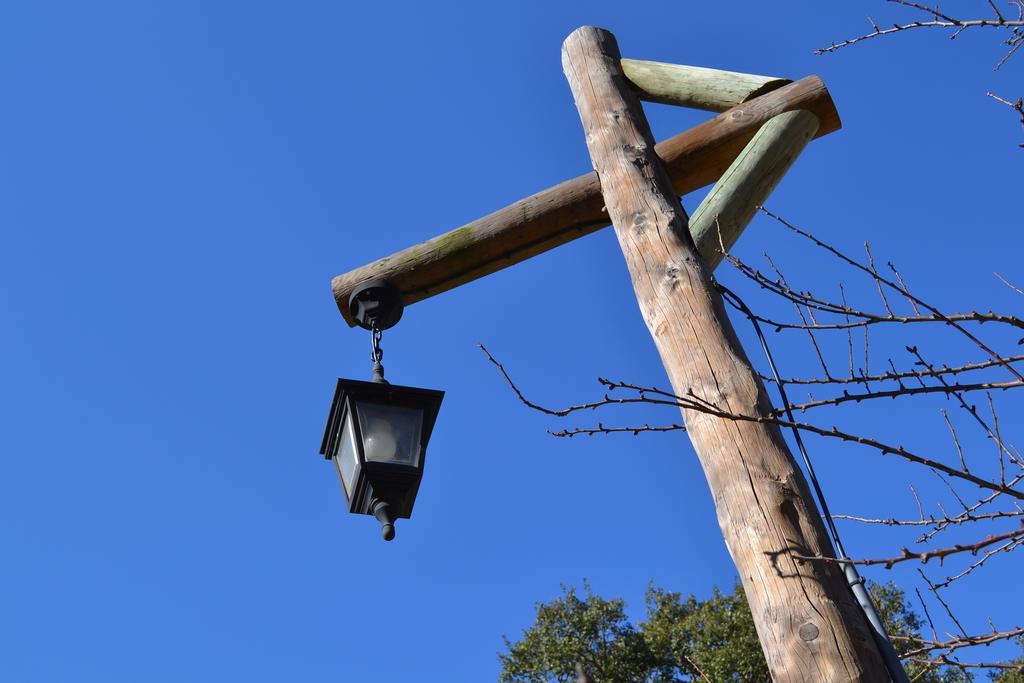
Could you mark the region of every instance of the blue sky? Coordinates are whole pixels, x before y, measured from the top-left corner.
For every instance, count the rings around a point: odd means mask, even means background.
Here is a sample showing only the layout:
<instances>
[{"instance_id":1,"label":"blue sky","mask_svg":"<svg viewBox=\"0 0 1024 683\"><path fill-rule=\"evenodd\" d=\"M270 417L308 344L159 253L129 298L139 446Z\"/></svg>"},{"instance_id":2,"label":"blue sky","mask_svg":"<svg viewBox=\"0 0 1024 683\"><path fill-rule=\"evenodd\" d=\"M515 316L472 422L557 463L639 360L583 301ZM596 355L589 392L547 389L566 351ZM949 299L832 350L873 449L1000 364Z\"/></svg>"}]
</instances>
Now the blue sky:
<instances>
[{"instance_id":1,"label":"blue sky","mask_svg":"<svg viewBox=\"0 0 1024 683\"><path fill-rule=\"evenodd\" d=\"M514 637L532 621L533 604L586 577L600 594L624 596L639 614L647 581L702 597L735 577L696 458L684 435L558 440L544 432L560 426L520 406L475 346L484 341L535 399L560 405L597 395L596 375L665 386L664 372L639 314L614 236L609 229L413 307L383 341L388 375L394 382L447 390L413 519L399 523L397 541L383 544L373 518L348 515L332 467L316 453L336 376L368 378L368 334L346 328L330 297L330 277L452 228L590 168L585 142L559 62L560 43L577 25L594 24L614 31L626 56L790 77L819 73L832 91L846 127L811 145L768 203L775 211L852 251L869 239L877 255L895 260L918 289L951 308L1010 309L1019 304L990 272L1023 282L1019 256L1020 131L1011 112L983 94L1021 95L1019 62L992 72L1000 53L995 35L907 35L818 58L812 50L895 15L886 3L470 3L289 2L9 2L0 13L3 247L0 251L2 417L0 678L11 681L489 680L496 677L503 634ZM910 482L930 504L949 494L926 474L865 452L813 443L834 512L914 516ZM758 217L735 252L752 261L769 248L796 281L826 288L842 277L834 265ZM1011 556L992 562L987 576L956 589L962 618L981 631L989 615L1002 627L1014 625L1022 605L1004 586L1020 569ZM868 405L846 424L930 445L942 443L933 406L918 414ZM854 555L888 554L908 540L846 525L846 544ZM703 119L703 113L649 106L655 135L664 138ZM780 337L777 352L788 375L811 369L804 341ZM935 341L934 354L974 360L962 345ZM875 571L872 578L913 581L915 573Z\"/></svg>"}]
</instances>

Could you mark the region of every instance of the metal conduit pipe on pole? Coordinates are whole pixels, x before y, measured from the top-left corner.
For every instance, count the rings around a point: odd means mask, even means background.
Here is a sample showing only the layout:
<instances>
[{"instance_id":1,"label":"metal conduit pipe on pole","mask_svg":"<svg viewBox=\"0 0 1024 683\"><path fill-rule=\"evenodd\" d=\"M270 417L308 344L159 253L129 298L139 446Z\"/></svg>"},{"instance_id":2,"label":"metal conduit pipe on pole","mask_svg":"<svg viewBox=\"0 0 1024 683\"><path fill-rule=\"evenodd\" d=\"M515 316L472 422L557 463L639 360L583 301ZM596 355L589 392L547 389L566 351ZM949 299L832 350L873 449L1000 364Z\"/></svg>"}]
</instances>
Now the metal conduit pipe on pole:
<instances>
[{"instance_id":1,"label":"metal conduit pipe on pole","mask_svg":"<svg viewBox=\"0 0 1024 683\"><path fill-rule=\"evenodd\" d=\"M778 115L763 125L710 191L695 211L687 226L699 250L712 270L717 266L751 221L757 209L767 198L808 142L814 137L819 125L817 117L807 111L793 111ZM856 600L868 621L893 683L909 683L909 680L862 578L852 563L843 562L844 575ZM794 428L793 433L822 514L840 560L848 559L799 432ZM718 286L752 322L776 382L789 422L795 422L787 396L766 341L752 312L733 292Z\"/></svg>"},{"instance_id":2,"label":"metal conduit pipe on pole","mask_svg":"<svg viewBox=\"0 0 1024 683\"><path fill-rule=\"evenodd\" d=\"M841 562L845 577L853 595L869 623L872 633L893 683L911 683L866 587L865 582L851 562ZM776 365L758 320L739 296L722 285L717 285L724 297L746 316L752 323L776 383L788 420L792 423L795 419ZM792 433L801 455L821 512L832 537L838 560L849 560L833 521L827 503L799 431L794 427Z\"/></svg>"}]
</instances>

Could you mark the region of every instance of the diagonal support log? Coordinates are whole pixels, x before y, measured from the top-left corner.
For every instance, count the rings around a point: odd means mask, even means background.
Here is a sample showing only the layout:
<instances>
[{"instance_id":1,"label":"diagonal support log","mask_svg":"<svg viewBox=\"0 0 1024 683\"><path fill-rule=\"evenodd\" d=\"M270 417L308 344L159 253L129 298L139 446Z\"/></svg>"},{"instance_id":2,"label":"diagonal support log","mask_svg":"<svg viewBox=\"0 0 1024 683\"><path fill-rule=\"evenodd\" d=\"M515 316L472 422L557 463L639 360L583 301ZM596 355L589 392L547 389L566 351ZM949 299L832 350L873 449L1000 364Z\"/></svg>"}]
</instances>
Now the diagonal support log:
<instances>
[{"instance_id":1,"label":"diagonal support log","mask_svg":"<svg viewBox=\"0 0 1024 683\"><path fill-rule=\"evenodd\" d=\"M565 182L521 200L462 227L334 278L331 287L339 308L349 325L355 325L349 316L347 301L354 287L371 279L387 279L402 292L406 306L489 274L607 226L609 222L595 172ZM689 130L660 143L656 150L671 178L674 192L679 196L718 180L764 123L787 111L805 110L815 115L819 122L817 137L839 130L841 124L830 95L819 77L810 76L750 99Z\"/></svg>"},{"instance_id":2,"label":"diagonal support log","mask_svg":"<svg viewBox=\"0 0 1024 683\"><path fill-rule=\"evenodd\" d=\"M793 111L780 114L766 123L729 167L694 212L689 221L689 230L699 253L710 269L714 270L723 258L722 247L727 251L733 246L754 215L819 128L818 118L806 111Z\"/></svg>"},{"instance_id":3,"label":"diagonal support log","mask_svg":"<svg viewBox=\"0 0 1024 683\"><path fill-rule=\"evenodd\" d=\"M585 26L569 36L563 46L563 65L586 132L586 140L604 195L606 206L628 266L643 317L656 344L676 395L693 394L731 414L768 417L772 411L764 387L743 351L689 231L670 179L656 153L647 120L623 73L614 36L600 29ZM774 682L849 681L872 683L889 679L862 613L852 599L839 566L802 562L793 556L809 548L821 555L835 555L806 481L776 426L756 421L733 421L705 413L683 409L687 429L708 480L725 540L740 575Z\"/></svg>"}]
</instances>

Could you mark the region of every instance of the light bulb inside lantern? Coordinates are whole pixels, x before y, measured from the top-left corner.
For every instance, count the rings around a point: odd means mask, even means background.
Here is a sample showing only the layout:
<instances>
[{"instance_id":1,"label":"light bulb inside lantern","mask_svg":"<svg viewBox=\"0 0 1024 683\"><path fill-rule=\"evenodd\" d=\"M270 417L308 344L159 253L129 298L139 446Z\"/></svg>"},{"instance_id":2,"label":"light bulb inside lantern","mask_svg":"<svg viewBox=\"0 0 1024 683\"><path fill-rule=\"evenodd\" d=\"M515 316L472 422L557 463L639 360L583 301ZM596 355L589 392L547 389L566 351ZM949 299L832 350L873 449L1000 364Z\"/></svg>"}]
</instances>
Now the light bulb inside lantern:
<instances>
[{"instance_id":1,"label":"light bulb inside lantern","mask_svg":"<svg viewBox=\"0 0 1024 683\"><path fill-rule=\"evenodd\" d=\"M372 420L365 431L364 442L366 460L385 462L395 460L397 455L397 440L392 430L392 426L385 420Z\"/></svg>"}]
</instances>

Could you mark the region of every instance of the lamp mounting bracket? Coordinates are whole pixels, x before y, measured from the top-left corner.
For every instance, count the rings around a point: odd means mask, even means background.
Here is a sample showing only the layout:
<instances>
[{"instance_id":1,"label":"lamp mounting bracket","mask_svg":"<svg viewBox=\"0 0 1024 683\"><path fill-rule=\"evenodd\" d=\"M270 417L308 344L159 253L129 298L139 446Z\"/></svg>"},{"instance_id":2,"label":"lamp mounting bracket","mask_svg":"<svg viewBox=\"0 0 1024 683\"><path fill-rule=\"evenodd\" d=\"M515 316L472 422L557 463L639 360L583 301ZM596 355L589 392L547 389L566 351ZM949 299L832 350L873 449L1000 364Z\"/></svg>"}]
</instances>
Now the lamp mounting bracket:
<instances>
[{"instance_id":1,"label":"lamp mounting bracket","mask_svg":"<svg viewBox=\"0 0 1024 683\"><path fill-rule=\"evenodd\" d=\"M374 328L378 330L383 330L391 328L401 319L404 308L401 292L387 280L371 280L360 285L354 289L349 299L349 309L351 317L360 327L370 330Z\"/></svg>"}]
</instances>

